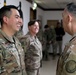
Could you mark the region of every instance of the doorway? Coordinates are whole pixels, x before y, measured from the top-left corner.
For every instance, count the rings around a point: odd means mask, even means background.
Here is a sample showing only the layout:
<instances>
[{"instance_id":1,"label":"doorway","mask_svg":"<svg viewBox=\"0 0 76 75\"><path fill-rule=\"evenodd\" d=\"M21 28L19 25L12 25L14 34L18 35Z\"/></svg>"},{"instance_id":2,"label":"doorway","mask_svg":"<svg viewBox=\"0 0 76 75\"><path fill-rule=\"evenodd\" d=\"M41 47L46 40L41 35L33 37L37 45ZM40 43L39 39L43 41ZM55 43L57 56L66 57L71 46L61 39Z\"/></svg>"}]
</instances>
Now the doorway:
<instances>
[{"instance_id":1,"label":"doorway","mask_svg":"<svg viewBox=\"0 0 76 75\"><path fill-rule=\"evenodd\" d=\"M32 20L36 19L36 10L33 10L31 7L30 10L30 20Z\"/></svg>"},{"instance_id":2,"label":"doorway","mask_svg":"<svg viewBox=\"0 0 76 75\"><path fill-rule=\"evenodd\" d=\"M60 20L47 20L47 25L50 27L52 24L55 28L56 26L59 21Z\"/></svg>"}]
</instances>

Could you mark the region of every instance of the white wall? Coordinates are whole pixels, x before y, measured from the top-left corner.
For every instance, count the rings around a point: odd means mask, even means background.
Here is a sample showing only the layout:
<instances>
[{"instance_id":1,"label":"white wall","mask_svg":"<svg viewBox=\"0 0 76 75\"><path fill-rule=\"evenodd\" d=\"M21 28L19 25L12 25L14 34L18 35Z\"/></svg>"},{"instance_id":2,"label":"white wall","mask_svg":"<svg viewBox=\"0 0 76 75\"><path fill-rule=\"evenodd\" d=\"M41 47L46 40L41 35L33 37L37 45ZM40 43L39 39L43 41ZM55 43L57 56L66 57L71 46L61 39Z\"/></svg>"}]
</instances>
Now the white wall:
<instances>
[{"instance_id":1,"label":"white wall","mask_svg":"<svg viewBox=\"0 0 76 75\"><path fill-rule=\"evenodd\" d=\"M43 22L44 25L47 24L47 20L61 20L62 18L62 11L46 11L45 10L43 19L44 23Z\"/></svg>"},{"instance_id":2,"label":"white wall","mask_svg":"<svg viewBox=\"0 0 76 75\"><path fill-rule=\"evenodd\" d=\"M44 23L43 25L44 22L43 21L44 11L42 9L38 8L37 9L37 19L41 20L42 26L43 27Z\"/></svg>"},{"instance_id":3,"label":"white wall","mask_svg":"<svg viewBox=\"0 0 76 75\"><path fill-rule=\"evenodd\" d=\"M0 0L0 9L3 5L4 0Z\"/></svg>"}]
</instances>

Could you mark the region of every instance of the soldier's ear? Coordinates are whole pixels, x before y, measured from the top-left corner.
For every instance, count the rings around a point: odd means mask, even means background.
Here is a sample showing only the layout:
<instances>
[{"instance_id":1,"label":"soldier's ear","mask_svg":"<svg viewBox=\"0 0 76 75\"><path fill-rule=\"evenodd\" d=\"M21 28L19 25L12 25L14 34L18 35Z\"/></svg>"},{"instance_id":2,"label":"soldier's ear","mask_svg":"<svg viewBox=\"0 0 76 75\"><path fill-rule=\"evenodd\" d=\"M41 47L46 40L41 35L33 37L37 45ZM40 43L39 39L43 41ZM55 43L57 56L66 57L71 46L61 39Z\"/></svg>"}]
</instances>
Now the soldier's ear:
<instances>
[{"instance_id":1,"label":"soldier's ear","mask_svg":"<svg viewBox=\"0 0 76 75\"><path fill-rule=\"evenodd\" d=\"M72 19L73 19L71 14L68 14L67 21L68 19L68 23L72 21Z\"/></svg>"},{"instance_id":2,"label":"soldier's ear","mask_svg":"<svg viewBox=\"0 0 76 75\"><path fill-rule=\"evenodd\" d=\"M31 28L31 26L28 26L29 31Z\"/></svg>"},{"instance_id":3,"label":"soldier's ear","mask_svg":"<svg viewBox=\"0 0 76 75\"><path fill-rule=\"evenodd\" d=\"M7 23L8 23L8 17L4 16L3 19L4 22Z\"/></svg>"}]
</instances>

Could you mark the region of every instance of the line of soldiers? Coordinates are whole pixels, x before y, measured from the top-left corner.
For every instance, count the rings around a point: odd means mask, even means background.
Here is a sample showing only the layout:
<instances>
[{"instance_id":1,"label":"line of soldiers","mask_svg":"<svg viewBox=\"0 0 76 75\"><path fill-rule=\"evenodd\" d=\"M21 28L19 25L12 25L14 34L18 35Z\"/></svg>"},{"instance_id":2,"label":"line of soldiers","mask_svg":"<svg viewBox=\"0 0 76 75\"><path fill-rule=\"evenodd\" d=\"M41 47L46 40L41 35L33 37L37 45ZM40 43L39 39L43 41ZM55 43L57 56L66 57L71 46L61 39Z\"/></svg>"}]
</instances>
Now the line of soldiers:
<instances>
[{"instance_id":1,"label":"line of soldiers","mask_svg":"<svg viewBox=\"0 0 76 75\"><path fill-rule=\"evenodd\" d=\"M7 5L9 6L5 6L0 9L0 20L1 24L0 35L0 75L26 75L28 74L29 75L39 75L40 61L42 58L42 48L41 44L36 35L38 33L39 29L39 25L38 21L34 20L36 21L30 21L28 24L29 33L27 33L25 41L27 39L25 46L27 46L23 51L23 47L22 49L21 44L18 39L14 35L18 30L19 32L19 30L22 25L22 23L23 23L19 13L17 7L16 7L13 5ZM64 8L63 15L63 26L66 32L67 32L71 35L73 36L71 40L67 43L63 52L58 60L57 65L56 75L76 75L76 24L75 26L76 22L76 4L72 3L70 3L70 5L69 3L65 9ZM46 24L45 29L46 29L44 33L46 33L47 36L43 35L45 36L44 38L46 42L46 48L49 48L49 44L53 44L55 47L56 42L55 40L56 38L51 35L53 34L54 36L53 29L53 27L52 26L50 30ZM25 65L26 63L27 60L27 66ZM25 67L27 68L26 70L25 72ZM28 51L26 52L25 50L26 50ZM30 53L29 54L29 55L26 54ZM32 56L32 57L30 56L31 54ZM27 70L27 74L26 74L26 72ZM50 34L51 32L52 34ZM26 60L25 58L26 56Z\"/></svg>"}]
</instances>

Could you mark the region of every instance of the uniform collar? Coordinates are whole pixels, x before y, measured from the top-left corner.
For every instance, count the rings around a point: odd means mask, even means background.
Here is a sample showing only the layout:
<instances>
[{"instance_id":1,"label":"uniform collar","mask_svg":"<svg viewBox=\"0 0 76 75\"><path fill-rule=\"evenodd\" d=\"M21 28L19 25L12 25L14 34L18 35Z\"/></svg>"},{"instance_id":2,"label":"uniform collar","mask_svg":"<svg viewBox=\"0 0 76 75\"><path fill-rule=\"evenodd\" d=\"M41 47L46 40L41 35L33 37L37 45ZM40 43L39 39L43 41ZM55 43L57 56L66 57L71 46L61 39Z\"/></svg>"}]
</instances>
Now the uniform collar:
<instances>
[{"instance_id":1,"label":"uniform collar","mask_svg":"<svg viewBox=\"0 0 76 75\"><path fill-rule=\"evenodd\" d=\"M71 37L73 38L69 41L72 41L75 37L76 39L76 34L75 34Z\"/></svg>"},{"instance_id":2,"label":"uniform collar","mask_svg":"<svg viewBox=\"0 0 76 75\"><path fill-rule=\"evenodd\" d=\"M26 33L28 34L34 39L38 38L36 37L38 36L33 36L29 33L31 32Z\"/></svg>"},{"instance_id":3,"label":"uniform collar","mask_svg":"<svg viewBox=\"0 0 76 75\"><path fill-rule=\"evenodd\" d=\"M75 37L76 37L76 33L72 36Z\"/></svg>"},{"instance_id":4,"label":"uniform collar","mask_svg":"<svg viewBox=\"0 0 76 75\"><path fill-rule=\"evenodd\" d=\"M14 38L14 36L12 37L8 37L6 33L4 33L0 28L0 32L4 38L11 42L14 42L13 38Z\"/></svg>"}]
</instances>

